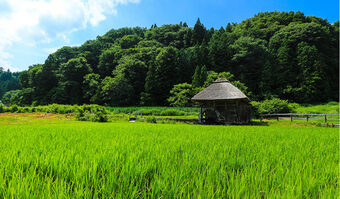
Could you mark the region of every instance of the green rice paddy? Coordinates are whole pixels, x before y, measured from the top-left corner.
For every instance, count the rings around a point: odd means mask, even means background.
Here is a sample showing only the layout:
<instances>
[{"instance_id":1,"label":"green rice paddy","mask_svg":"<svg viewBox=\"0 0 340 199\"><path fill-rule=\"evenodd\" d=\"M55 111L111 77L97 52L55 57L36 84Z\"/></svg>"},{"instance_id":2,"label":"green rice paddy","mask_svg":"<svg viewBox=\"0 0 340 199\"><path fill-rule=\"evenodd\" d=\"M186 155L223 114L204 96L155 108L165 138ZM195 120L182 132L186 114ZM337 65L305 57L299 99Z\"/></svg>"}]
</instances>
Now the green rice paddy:
<instances>
[{"instance_id":1,"label":"green rice paddy","mask_svg":"<svg viewBox=\"0 0 340 199\"><path fill-rule=\"evenodd\" d=\"M0 116L0 198L197 198L339 198L339 129L322 127L262 126L219 126L176 124L159 124L118 122L104 123L78 122L71 119L63 119L58 116L42 117L34 117L28 114L21 116Z\"/></svg>"}]
</instances>

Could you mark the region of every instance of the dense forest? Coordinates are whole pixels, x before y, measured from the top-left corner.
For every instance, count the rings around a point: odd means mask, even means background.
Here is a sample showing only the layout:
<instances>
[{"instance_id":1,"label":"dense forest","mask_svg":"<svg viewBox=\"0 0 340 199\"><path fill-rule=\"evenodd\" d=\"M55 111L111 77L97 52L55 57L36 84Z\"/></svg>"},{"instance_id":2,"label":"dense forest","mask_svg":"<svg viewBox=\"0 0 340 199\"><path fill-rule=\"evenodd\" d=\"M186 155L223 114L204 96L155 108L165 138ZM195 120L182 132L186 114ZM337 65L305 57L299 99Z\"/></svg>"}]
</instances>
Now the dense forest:
<instances>
[{"instance_id":1,"label":"dense forest","mask_svg":"<svg viewBox=\"0 0 340 199\"><path fill-rule=\"evenodd\" d=\"M2 98L6 92L12 91L13 93L13 90L17 90L21 89L21 88L18 77L19 77L20 73L18 72L10 72L9 70L5 71L1 66L0 69L0 99L2 99Z\"/></svg>"},{"instance_id":2,"label":"dense forest","mask_svg":"<svg viewBox=\"0 0 340 199\"><path fill-rule=\"evenodd\" d=\"M219 29L212 28L208 29L198 19L194 27L190 27L185 23L161 26L153 25L149 29L141 27L113 29L102 36L98 36L95 40L89 40L79 47L64 47L49 55L44 64L31 65L28 70L22 71L19 77L22 88L13 98L12 103L23 105L34 105L55 103L62 104L97 104L113 106L150 105L189 105L191 96L200 90L215 78L222 76L228 78L250 96L251 100L262 100L276 97L299 103L315 103L333 100L338 101L339 95L339 22L331 24L326 20L312 16L305 16L300 12L267 12L258 14L237 24L229 23Z\"/></svg>"}]
</instances>

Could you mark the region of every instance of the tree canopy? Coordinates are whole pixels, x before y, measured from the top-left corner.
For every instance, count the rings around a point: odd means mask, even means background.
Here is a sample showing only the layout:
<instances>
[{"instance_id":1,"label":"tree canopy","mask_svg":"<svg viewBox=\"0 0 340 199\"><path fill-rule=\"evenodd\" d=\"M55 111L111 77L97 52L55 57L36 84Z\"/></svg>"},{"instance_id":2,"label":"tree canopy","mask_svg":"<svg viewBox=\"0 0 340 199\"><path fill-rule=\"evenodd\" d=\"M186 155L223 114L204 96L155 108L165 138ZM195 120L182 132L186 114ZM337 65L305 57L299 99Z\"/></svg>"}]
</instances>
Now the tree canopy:
<instances>
[{"instance_id":1,"label":"tree canopy","mask_svg":"<svg viewBox=\"0 0 340 199\"><path fill-rule=\"evenodd\" d=\"M300 12L264 12L245 20L238 24L230 23L217 30L213 28L207 29L199 18L193 28L184 23L164 25L159 27L155 24L150 29L140 27L130 28L112 29L102 36L98 36L95 40L89 40L79 47L64 47L48 56L45 63L31 66L28 70L21 72L19 79L17 74L12 74L8 80L6 71L0 70L0 96L9 90L21 89L18 85L7 81L20 81L23 90L17 93L20 97L14 98L24 104L47 104L52 103L75 104L95 103L112 106L157 105L187 105L191 102L182 100L183 96L192 96L192 90L198 90L214 77L225 75L241 88L246 88L251 100L264 100L278 97L292 102L307 103L316 103L339 99L339 35L339 22L331 24L325 19L312 16L306 16ZM179 98L170 98L177 94ZM16 85L11 88L10 84Z\"/></svg>"}]
</instances>

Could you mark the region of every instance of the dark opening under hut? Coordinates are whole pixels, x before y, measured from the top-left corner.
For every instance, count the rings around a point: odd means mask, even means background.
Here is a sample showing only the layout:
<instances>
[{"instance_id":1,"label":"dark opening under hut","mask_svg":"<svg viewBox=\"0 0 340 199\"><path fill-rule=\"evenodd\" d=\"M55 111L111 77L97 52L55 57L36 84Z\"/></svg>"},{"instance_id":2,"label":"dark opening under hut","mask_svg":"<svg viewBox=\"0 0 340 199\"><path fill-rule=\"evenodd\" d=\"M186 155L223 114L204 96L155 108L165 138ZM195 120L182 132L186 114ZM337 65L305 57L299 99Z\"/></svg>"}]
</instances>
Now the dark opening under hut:
<instances>
[{"instance_id":1,"label":"dark opening under hut","mask_svg":"<svg viewBox=\"0 0 340 199\"><path fill-rule=\"evenodd\" d=\"M251 108L250 101L247 96L243 93L236 87L231 84L228 80L221 78L215 81L209 86L194 96L191 100L200 104L201 109L200 113L199 118L200 123L213 124L246 124L250 122L251 118Z\"/></svg>"}]
</instances>

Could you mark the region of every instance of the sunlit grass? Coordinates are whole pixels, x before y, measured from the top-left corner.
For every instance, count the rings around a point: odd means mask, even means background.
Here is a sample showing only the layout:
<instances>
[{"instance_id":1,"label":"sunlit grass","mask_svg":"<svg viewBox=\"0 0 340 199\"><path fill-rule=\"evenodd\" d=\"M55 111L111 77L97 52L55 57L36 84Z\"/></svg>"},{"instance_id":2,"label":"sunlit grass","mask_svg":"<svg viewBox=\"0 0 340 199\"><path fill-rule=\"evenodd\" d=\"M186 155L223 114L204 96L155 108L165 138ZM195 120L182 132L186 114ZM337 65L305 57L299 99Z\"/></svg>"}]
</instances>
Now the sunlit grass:
<instances>
[{"instance_id":1,"label":"sunlit grass","mask_svg":"<svg viewBox=\"0 0 340 199\"><path fill-rule=\"evenodd\" d=\"M338 143L339 137L337 128L264 126L211 126L176 124L156 124L120 122L104 123L79 122L70 120L44 119L31 118L31 123L23 121L21 125L11 121L1 123L0 128L0 198L45 198L52 197L57 198L82 197L89 198L97 197L128 198L235 198L338 198L338 164L339 160ZM0 117L0 122L4 120Z\"/></svg>"},{"instance_id":2,"label":"sunlit grass","mask_svg":"<svg viewBox=\"0 0 340 199\"><path fill-rule=\"evenodd\" d=\"M323 114L339 114L339 103L337 102L329 102L329 103L317 105L301 105L297 107L296 112L299 113L306 113Z\"/></svg>"}]
</instances>

